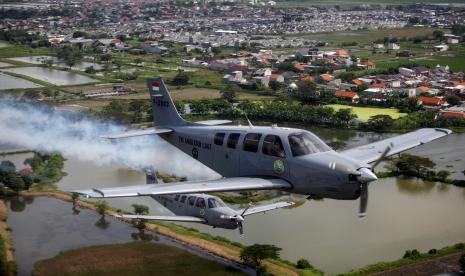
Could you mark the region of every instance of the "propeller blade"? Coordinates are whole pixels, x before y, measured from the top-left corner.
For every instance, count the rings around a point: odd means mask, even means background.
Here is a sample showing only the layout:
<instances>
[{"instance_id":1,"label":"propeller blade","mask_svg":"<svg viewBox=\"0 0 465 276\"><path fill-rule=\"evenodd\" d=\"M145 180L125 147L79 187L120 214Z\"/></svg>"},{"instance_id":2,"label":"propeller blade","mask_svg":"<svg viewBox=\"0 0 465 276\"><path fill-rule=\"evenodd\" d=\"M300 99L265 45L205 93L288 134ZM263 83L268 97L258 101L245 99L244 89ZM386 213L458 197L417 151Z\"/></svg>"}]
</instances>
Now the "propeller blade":
<instances>
[{"instance_id":1,"label":"propeller blade","mask_svg":"<svg viewBox=\"0 0 465 276\"><path fill-rule=\"evenodd\" d=\"M240 215L242 218L243 216L246 212L248 209L252 207L252 203L249 203L248 205L243 211Z\"/></svg>"},{"instance_id":2,"label":"propeller blade","mask_svg":"<svg viewBox=\"0 0 465 276\"><path fill-rule=\"evenodd\" d=\"M240 235L242 236L244 234L243 231L243 225L241 220L239 223L238 221L238 226Z\"/></svg>"},{"instance_id":3,"label":"propeller blade","mask_svg":"<svg viewBox=\"0 0 465 276\"><path fill-rule=\"evenodd\" d=\"M380 164L390 151L393 145L392 143L389 145L388 145L381 155L375 162L372 166L372 170L374 170L374 168Z\"/></svg>"},{"instance_id":4,"label":"propeller blade","mask_svg":"<svg viewBox=\"0 0 465 276\"><path fill-rule=\"evenodd\" d=\"M362 218L366 216L368 200L368 183L361 183L360 206L359 204L359 218Z\"/></svg>"}]
</instances>

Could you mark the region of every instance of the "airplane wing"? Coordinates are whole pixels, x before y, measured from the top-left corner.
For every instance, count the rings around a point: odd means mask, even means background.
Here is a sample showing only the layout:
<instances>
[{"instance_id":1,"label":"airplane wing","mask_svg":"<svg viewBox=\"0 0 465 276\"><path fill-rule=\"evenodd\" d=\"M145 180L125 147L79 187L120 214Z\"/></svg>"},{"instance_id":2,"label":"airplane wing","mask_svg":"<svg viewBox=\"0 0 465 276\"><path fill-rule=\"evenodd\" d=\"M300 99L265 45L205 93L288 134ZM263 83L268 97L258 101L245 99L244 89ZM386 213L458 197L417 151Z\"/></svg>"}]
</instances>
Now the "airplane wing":
<instances>
[{"instance_id":1,"label":"airplane wing","mask_svg":"<svg viewBox=\"0 0 465 276\"><path fill-rule=\"evenodd\" d=\"M271 178L271 179L244 177L234 177L232 178L224 178L210 181L188 182L181 182L165 184L128 186L124 187L104 188L99 189L95 188L91 189L71 191L73 193L77 193L89 198L131 197L134 196L143 196L192 193L215 192L240 191L245 190L260 190L283 189L290 189L291 185L284 180Z\"/></svg>"},{"instance_id":2,"label":"airplane wing","mask_svg":"<svg viewBox=\"0 0 465 276\"><path fill-rule=\"evenodd\" d=\"M242 216L246 216L254 214L268 211L286 207L296 204L293 202L286 202L282 201L276 203L270 204L254 207L248 208L247 211L246 209L237 210L237 211L241 213L241 214L246 210L245 212Z\"/></svg>"},{"instance_id":3,"label":"airplane wing","mask_svg":"<svg viewBox=\"0 0 465 276\"><path fill-rule=\"evenodd\" d=\"M355 159L368 163L376 161L388 147L391 147L386 157L399 153L418 146L448 135L452 133L452 130L437 128L424 128L418 130L390 138L366 145L343 151L341 153Z\"/></svg>"},{"instance_id":4,"label":"airplane wing","mask_svg":"<svg viewBox=\"0 0 465 276\"><path fill-rule=\"evenodd\" d=\"M138 219L155 220L168 221L187 222L206 223L206 219L190 216L159 216L139 215L115 215L115 217L123 218L128 219Z\"/></svg>"},{"instance_id":5,"label":"airplane wing","mask_svg":"<svg viewBox=\"0 0 465 276\"><path fill-rule=\"evenodd\" d=\"M228 120L208 120L204 121L196 121L195 123L201 124L204 125L211 126L227 124L232 123L232 121Z\"/></svg>"},{"instance_id":6,"label":"airplane wing","mask_svg":"<svg viewBox=\"0 0 465 276\"><path fill-rule=\"evenodd\" d=\"M112 139L117 139L133 137L139 136L150 135L172 132L174 130L169 129L157 128L146 128L148 129L138 130L132 130L121 133L116 134L112 134L101 136L101 138Z\"/></svg>"}]
</instances>

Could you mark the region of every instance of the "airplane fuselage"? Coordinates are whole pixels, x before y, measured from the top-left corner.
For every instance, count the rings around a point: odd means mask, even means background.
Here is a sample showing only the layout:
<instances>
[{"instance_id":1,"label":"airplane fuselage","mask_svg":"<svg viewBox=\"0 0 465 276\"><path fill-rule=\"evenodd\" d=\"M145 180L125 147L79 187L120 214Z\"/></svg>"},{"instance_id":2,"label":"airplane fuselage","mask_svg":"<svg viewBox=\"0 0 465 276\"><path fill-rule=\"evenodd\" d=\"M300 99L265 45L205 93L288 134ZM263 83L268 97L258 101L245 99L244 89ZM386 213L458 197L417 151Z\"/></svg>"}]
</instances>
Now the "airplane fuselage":
<instances>
[{"instance_id":1,"label":"airplane fuselage","mask_svg":"<svg viewBox=\"0 0 465 276\"><path fill-rule=\"evenodd\" d=\"M220 126L191 126L184 126L172 127L173 132L159 135L165 140L174 146L210 168L225 177L267 177L284 179L292 185L291 192L321 197L340 199L357 199L360 194L360 184L350 173L365 165L340 154L332 150L310 132L299 129L276 127ZM291 148L291 138L304 132L309 138L314 139L314 152L306 153L296 153L296 149ZM335 170L334 165L339 161L347 167L347 171Z\"/></svg>"}]
</instances>

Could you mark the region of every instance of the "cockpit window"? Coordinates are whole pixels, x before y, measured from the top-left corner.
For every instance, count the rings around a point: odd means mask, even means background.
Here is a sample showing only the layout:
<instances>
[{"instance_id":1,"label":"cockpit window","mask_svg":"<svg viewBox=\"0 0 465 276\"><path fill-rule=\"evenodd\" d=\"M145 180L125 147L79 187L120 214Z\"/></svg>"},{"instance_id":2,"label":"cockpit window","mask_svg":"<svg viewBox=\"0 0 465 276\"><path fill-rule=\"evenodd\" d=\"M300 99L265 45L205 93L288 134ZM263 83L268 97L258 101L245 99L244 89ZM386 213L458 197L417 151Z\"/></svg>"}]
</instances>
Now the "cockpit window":
<instances>
[{"instance_id":1,"label":"cockpit window","mask_svg":"<svg viewBox=\"0 0 465 276\"><path fill-rule=\"evenodd\" d=\"M185 203L187 196L183 195L181 198L180 202L183 203Z\"/></svg>"},{"instance_id":2,"label":"cockpit window","mask_svg":"<svg viewBox=\"0 0 465 276\"><path fill-rule=\"evenodd\" d=\"M235 149L238 143L240 135L240 133L231 133L228 138L227 145L228 149L229 148Z\"/></svg>"},{"instance_id":3,"label":"cockpit window","mask_svg":"<svg viewBox=\"0 0 465 276\"><path fill-rule=\"evenodd\" d=\"M288 136L290 148L294 157L310 154L329 151L332 149L328 146L321 140L316 136L308 132L301 132L299 133L293 133Z\"/></svg>"},{"instance_id":4,"label":"cockpit window","mask_svg":"<svg viewBox=\"0 0 465 276\"><path fill-rule=\"evenodd\" d=\"M218 200L213 198L209 198L208 201L208 207L211 208L223 207L225 206L224 203Z\"/></svg>"},{"instance_id":5,"label":"cockpit window","mask_svg":"<svg viewBox=\"0 0 465 276\"><path fill-rule=\"evenodd\" d=\"M275 135L267 135L264 140L262 150L263 154L283 158L287 157L286 156L280 137Z\"/></svg>"}]
</instances>

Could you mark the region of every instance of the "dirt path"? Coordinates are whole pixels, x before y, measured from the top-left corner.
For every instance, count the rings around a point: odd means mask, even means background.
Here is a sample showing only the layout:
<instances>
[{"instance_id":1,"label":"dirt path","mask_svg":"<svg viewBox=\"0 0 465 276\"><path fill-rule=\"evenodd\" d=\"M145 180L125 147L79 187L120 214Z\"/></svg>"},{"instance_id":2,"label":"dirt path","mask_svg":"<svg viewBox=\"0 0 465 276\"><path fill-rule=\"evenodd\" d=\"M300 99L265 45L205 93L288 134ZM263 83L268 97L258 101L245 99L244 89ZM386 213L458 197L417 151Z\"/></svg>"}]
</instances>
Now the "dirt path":
<instances>
[{"instance_id":1,"label":"dirt path","mask_svg":"<svg viewBox=\"0 0 465 276\"><path fill-rule=\"evenodd\" d=\"M14 255L13 251L11 235L11 231L9 231L9 227L6 221L7 221L7 216L8 210L6 205L4 201L0 199L0 236L4 239L6 250L6 257L7 261L14 261Z\"/></svg>"},{"instance_id":2,"label":"dirt path","mask_svg":"<svg viewBox=\"0 0 465 276\"><path fill-rule=\"evenodd\" d=\"M146 229L175 240L181 243L185 243L198 248L209 253L223 258L237 263L241 263L239 250L234 249L226 246L223 246L214 242L184 234L177 233L166 227L149 223L146 223ZM22 192L21 196L44 196L53 197L65 201L72 202L72 197L68 194L60 192ZM292 269L266 261L264 262L275 275L292 276L299 276L298 272ZM75 203L80 207L96 211L96 207L92 204L79 200ZM119 220L132 225L131 220L118 218ZM118 214L113 211L107 211L108 216Z\"/></svg>"},{"instance_id":3,"label":"dirt path","mask_svg":"<svg viewBox=\"0 0 465 276\"><path fill-rule=\"evenodd\" d=\"M450 272L457 272L460 270L459 263L460 256L465 253L459 252L455 253L418 263L407 265L402 267L387 271L374 274L372 275L383 276L397 276L401 275L410 276L422 276L435 275Z\"/></svg>"}]
</instances>

